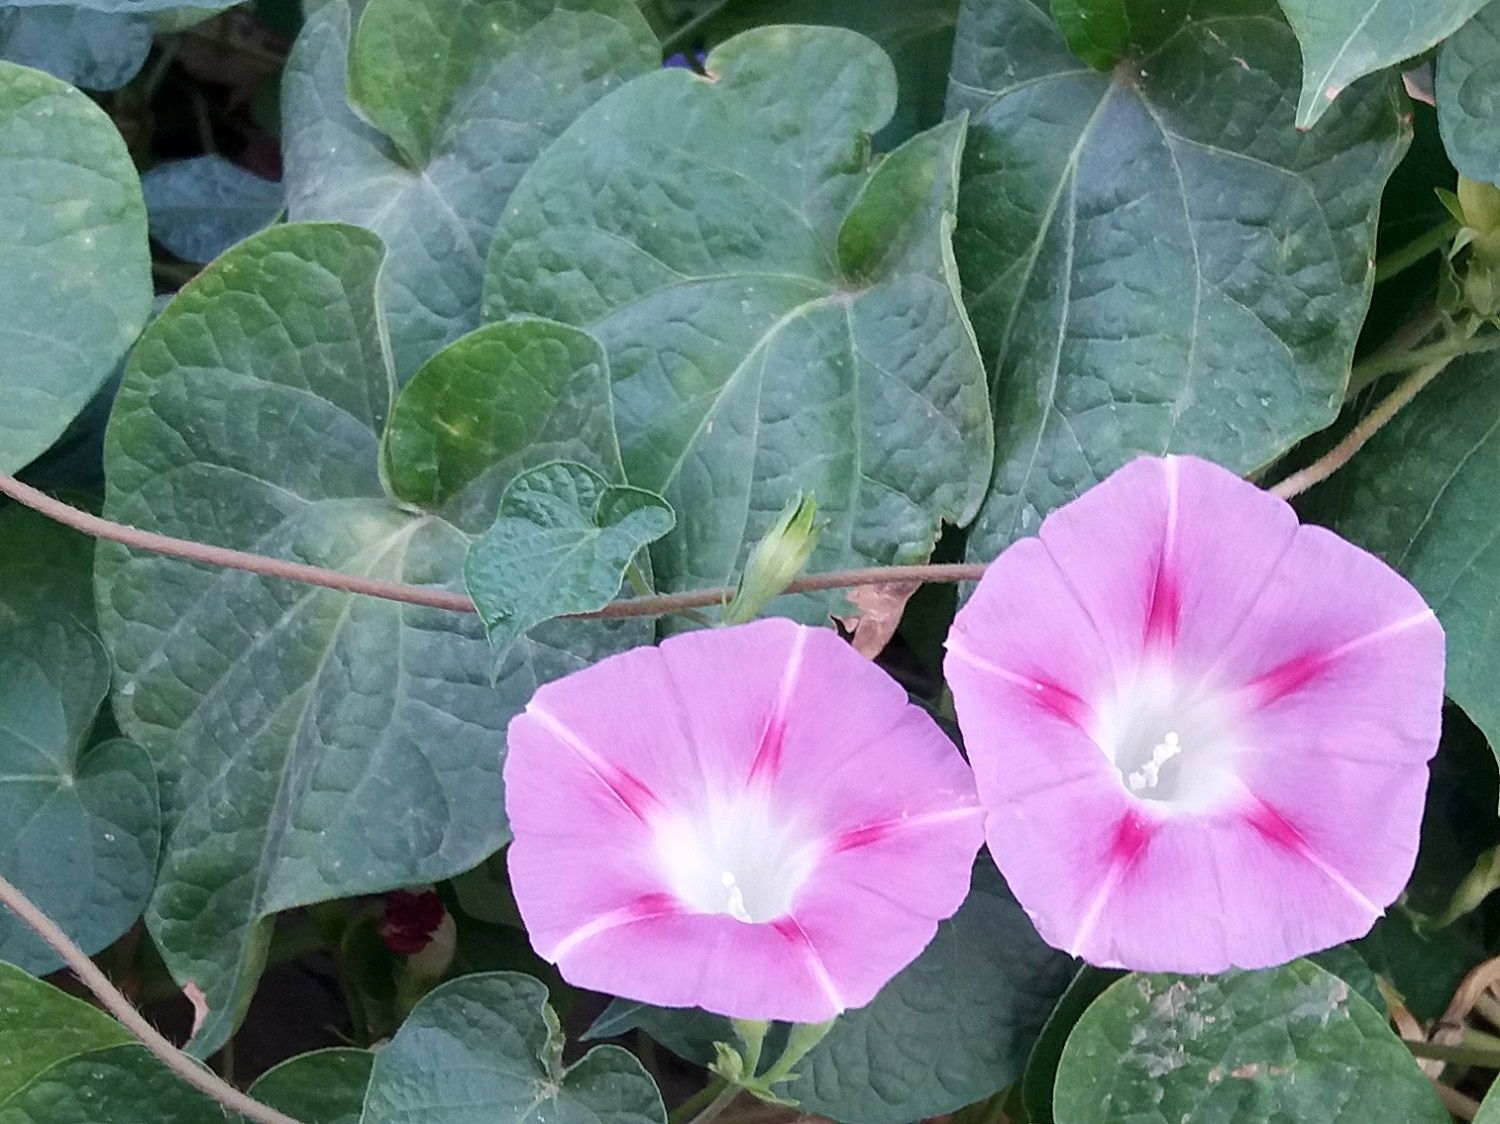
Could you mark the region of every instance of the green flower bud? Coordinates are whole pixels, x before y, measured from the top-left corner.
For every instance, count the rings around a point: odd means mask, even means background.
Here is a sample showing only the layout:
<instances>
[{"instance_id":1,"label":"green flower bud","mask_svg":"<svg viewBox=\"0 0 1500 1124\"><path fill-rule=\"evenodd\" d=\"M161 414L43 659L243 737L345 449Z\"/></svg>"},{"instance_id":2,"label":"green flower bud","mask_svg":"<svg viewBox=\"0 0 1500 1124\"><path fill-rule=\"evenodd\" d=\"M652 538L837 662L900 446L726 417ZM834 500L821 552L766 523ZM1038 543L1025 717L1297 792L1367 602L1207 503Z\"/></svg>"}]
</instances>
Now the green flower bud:
<instances>
[{"instance_id":1,"label":"green flower bud","mask_svg":"<svg viewBox=\"0 0 1500 1124\"><path fill-rule=\"evenodd\" d=\"M724 612L723 621L727 624L742 623L754 618L801 573L815 548L825 523L816 522L816 503L811 495L804 496L800 494L782 511L773 525L752 550L734 597Z\"/></svg>"}]
</instances>

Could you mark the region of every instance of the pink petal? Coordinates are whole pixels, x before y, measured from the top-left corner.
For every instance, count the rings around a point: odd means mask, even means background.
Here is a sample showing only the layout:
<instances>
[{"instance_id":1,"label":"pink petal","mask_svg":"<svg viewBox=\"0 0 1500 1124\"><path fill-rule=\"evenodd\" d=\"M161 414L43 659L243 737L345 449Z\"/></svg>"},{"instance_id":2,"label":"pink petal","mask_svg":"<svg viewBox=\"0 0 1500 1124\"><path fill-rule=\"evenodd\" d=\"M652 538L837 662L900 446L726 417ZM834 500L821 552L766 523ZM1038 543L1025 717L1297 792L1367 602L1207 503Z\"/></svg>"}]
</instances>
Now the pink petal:
<instances>
[{"instance_id":1,"label":"pink petal","mask_svg":"<svg viewBox=\"0 0 1500 1124\"><path fill-rule=\"evenodd\" d=\"M816 1023L828 1020L844 1009L835 1002L837 988L803 951L801 937L779 931L773 925L746 925L728 916L677 912L613 930L576 947L556 961L564 977L577 986L666 1007L702 1007L730 1017Z\"/></svg>"},{"instance_id":2,"label":"pink petal","mask_svg":"<svg viewBox=\"0 0 1500 1124\"><path fill-rule=\"evenodd\" d=\"M1211 665L1251 609L1298 527L1290 505L1209 462L1187 457L1139 458L1075 501L1049 515L1038 533L1085 611L1097 625L1116 667L1137 663L1149 643L1176 652L1189 663Z\"/></svg>"},{"instance_id":3,"label":"pink petal","mask_svg":"<svg viewBox=\"0 0 1500 1124\"><path fill-rule=\"evenodd\" d=\"M1006 680L1036 697L1039 704L1056 713L1082 721L1088 700L1098 695L1113 679L1112 650L1041 541L1030 539L1017 542L989 568L979 588L1006 586L1007 596L973 596L955 620L947 640L949 670L956 661L974 667L982 666L988 675Z\"/></svg>"},{"instance_id":4,"label":"pink petal","mask_svg":"<svg viewBox=\"0 0 1500 1124\"><path fill-rule=\"evenodd\" d=\"M1160 822L1135 862L1118 867L1096 921L1072 950L1090 963L1149 971L1214 974L1230 967L1257 968L1272 966L1366 933L1379 913L1371 904L1334 886L1324 873L1298 853L1270 840L1242 817L1227 817L1218 820L1170 819Z\"/></svg>"},{"instance_id":5,"label":"pink petal","mask_svg":"<svg viewBox=\"0 0 1500 1124\"><path fill-rule=\"evenodd\" d=\"M1330 884L1346 896L1370 902L1376 909L1365 926L1401 893L1412 871L1418 850L1418 835L1412 826L1421 823L1428 777L1426 765L1334 759L1319 762L1315 769L1279 770L1272 761L1258 762L1245 782L1254 799L1244 818L1270 842L1316 866Z\"/></svg>"},{"instance_id":6,"label":"pink petal","mask_svg":"<svg viewBox=\"0 0 1500 1124\"><path fill-rule=\"evenodd\" d=\"M1431 758L1439 732L1444 670L1444 633L1417 591L1385 563L1320 527L1301 527L1259 599L1218 661L1219 674L1228 682L1256 684L1261 708L1279 717L1277 744L1283 744L1298 727L1317 736L1326 753L1329 738L1337 737L1347 745L1374 745L1360 756L1379 759L1393 755L1422 763Z\"/></svg>"},{"instance_id":7,"label":"pink petal","mask_svg":"<svg viewBox=\"0 0 1500 1124\"><path fill-rule=\"evenodd\" d=\"M838 1000L823 1017L828 1018L845 1008L860 1008L871 1001L887 981L916 957L933 938L939 921L953 915L968 894L973 857L982 843L982 819L976 815L950 816L946 819L932 818L883 833L877 840L860 843L829 858L798 900L793 916L804 942L797 954L826 977ZM890 892L894 884L903 887L899 896Z\"/></svg>"},{"instance_id":8,"label":"pink petal","mask_svg":"<svg viewBox=\"0 0 1500 1124\"><path fill-rule=\"evenodd\" d=\"M1401 890L1414 860L1429 760L1438 742L1443 680L1443 633L1413 588L1383 562L1320 528L1299 526L1289 505L1207 461L1139 459L1045 521L1037 539L1017 543L992 564L950 633L947 673L988 823L990 851L1046 940L1096 963L1148 970L1200 972L1274 964L1361 935Z\"/></svg>"},{"instance_id":9,"label":"pink petal","mask_svg":"<svg viewBox=\"0 0 1500 1124\"><path fill-rule=\"evenodd\" d=\"M818 1022L869 1000L890 977L915 958L964 897L983 832L972 774L951 742L890 678L828 631L770 619L747 626L679 635L656 649L637 649L545 686L511 726L505 776L514 841L508 854L514 892L534 945L575 984L659 1005L697 1006L736 1017Z\"/></svg>"}]
</instances>

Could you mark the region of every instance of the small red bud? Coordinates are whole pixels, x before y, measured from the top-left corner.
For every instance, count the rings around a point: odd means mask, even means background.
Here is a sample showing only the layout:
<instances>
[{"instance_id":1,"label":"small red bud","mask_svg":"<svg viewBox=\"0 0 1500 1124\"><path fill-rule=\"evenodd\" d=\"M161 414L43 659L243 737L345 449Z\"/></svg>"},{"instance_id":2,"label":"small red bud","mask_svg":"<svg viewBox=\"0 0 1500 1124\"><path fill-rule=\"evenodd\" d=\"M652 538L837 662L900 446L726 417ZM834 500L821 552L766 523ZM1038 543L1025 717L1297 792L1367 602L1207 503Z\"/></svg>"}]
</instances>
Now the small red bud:
<instances>
[{"instance_id":1,"label":"small red bud","mask_svg":"<svg viewBox=\"0 0 1500 1124\"><path fill-rule=\"evenodd\" d=\"M386 895L383 914L379 923L378 932L387 948L394 954L411 957L426 948L443 922L446 912L439 895L434 890L412 891L392 891Z\"/></svg>"}]
</instances>

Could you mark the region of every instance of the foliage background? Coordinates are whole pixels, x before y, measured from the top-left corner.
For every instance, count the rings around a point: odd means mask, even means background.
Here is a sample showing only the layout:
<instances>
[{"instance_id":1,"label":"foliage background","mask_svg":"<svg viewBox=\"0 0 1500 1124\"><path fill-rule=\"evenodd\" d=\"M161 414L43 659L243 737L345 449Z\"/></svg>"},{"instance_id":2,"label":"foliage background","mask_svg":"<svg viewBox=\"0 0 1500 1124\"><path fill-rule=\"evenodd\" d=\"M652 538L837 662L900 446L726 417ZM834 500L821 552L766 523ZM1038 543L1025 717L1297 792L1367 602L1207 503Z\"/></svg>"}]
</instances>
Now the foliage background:
<instances>
[{"instance_id":1,"label":"foliage background","mask_svg":"<svg viewBox=\"0 0 1500 1124\"><path fill-rule=\"evenodd\" d=\"M23 888L148 1014L231 1083L308 1123L592 1117L627 1124L690 1117L726 1022L573 991L530 952L504 880L500 752L505 724L541 682L691 622L555 620L606 606L626 582L663 593L734 585L754 545L801 492L815 492L825 526L808 570L987 559L1138 453L1194 452L1269 483L1328 456L1396 391L1411 401L1299 509L1388 559L1423 591L1449 632L1449 708L1412 885L1366 939L1275 971L1184 979L1097 972L1045 947L986 859L964 908L869 1008L845 1016L776 1092L839 1121L1391 1120L1474 1118L1500 1057L1496 905L1500 633L1500 372L1493 370L1500 261L1500 5L1464 0L865 0L335 0L182 7L169 0L0 1L0 469L83 508L149 531L475 598L481 616L360 597L93 542L13 503L0 511L0 873ZM8 915L0 922L0 1122L212 1121L224 1114L83 1001L53 952ZM944 718L939 657L956 590L929 584L912 598L881 663ZM401 888L433 889L446 919L427 954L392 948ZM813 622L871 612L838 590L782 597L773 610Z\"/></svg>"}]
</instances>

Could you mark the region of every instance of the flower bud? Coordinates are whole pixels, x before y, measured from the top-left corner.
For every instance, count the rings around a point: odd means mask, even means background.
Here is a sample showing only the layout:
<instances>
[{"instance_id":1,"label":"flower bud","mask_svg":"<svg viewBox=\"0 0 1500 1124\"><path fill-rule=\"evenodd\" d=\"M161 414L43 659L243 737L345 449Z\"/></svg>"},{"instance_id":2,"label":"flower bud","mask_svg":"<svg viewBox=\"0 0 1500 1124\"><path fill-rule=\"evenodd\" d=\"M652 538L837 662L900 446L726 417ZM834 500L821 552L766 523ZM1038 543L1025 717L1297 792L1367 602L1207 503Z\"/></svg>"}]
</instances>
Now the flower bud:
<instances>
[{"instance_id":1,"label":"flower bud","mask_svg":"<svg viewBox=\"0 0 1500 1124\"><path fill-rule=\"evenodd\" d=\"M724 624L742 623L753 618L801 573L816 546L825 523L816 522L816 506L813 496L798 494L753 549L748 559L734 598L724 612Z\"/></svg>"},{"instance_id":2,"label":"flower bud","mask_svg":"<svg viewBox=\"0 0 1500 1124\"><path fill-rule=\"evenodd\" d=\"M1461 269L1449 264L1440 291L1440 305L1449 313L1472 312L1486 319L1500 314L1500 187L1459 176L1456 193L1439 192L1444 204L1461 225L1449 256L1450 261L1466 248L1470 253Z\"/></svg>"},{"instance_id":3,"label":"flower bud","mask_svg":"<svg viewBox=\"0 0 1500 1124\"><path fill-rule=\"evenodd\" d=\"M406 958L403 972L432 982L440 979L451 964L456 948L456 928L453 920L436 892L430 889L421 891L394 891L387 895L378 928L382 941L391 952Z\"/></svg>"}]
</instances>

